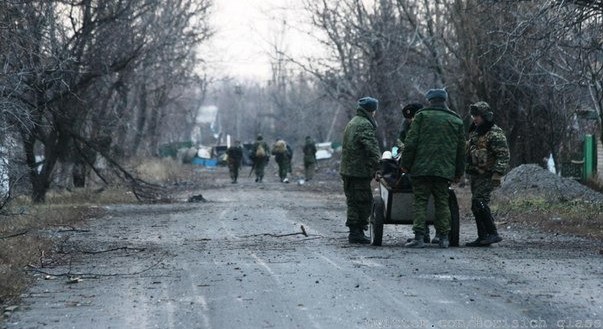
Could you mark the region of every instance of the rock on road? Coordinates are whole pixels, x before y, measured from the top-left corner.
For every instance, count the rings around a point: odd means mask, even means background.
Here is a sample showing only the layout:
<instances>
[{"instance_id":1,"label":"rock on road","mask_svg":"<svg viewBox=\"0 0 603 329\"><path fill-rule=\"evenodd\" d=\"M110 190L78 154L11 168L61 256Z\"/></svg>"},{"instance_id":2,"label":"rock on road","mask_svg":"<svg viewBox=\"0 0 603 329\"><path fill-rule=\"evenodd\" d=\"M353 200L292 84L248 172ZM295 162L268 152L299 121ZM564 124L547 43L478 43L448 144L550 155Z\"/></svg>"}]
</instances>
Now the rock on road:
<instances>
[{"instance_id":1,"label":"rock on road","mask_svg":"<svg viewBox=\"0 0 603 329\"><path fill-rule=\"evenodd\" d=\"M106 216L87 221L87 232L66 232L69 238L62 249L71 259L64 265L43 270L56 276L38 273L36 282L22 299L23 305L5 321L4 328L380 328L574 328L591 323L590 328L603 328L603 262L596 242L517 229L501 231L506 240L498 246L488 248L404 249L403 242L411 235L410 226L385 226L383 247L348 245L345 226L345 200L342 194L304 191L306 187L270 182L262 184L244 183L201 191L208 202L155 205L121 205L108 207ZM461 221L461 243L472 240L475 228L468 218ZM301 234L301 224L309 236Z\"/></svg>"}]
</instances>

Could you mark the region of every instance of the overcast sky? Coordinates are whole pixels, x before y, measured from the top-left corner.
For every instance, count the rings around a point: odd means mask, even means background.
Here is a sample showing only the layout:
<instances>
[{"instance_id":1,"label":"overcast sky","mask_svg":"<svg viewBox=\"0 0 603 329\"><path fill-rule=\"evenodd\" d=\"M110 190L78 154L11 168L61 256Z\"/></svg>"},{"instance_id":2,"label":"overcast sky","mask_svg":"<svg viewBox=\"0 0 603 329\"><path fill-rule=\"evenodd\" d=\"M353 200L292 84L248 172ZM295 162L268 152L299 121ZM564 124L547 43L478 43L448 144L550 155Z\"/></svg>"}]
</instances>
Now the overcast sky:
<instances>
[{"instance_id":1,"label":"overcast sky","mask_svg":"<svg viewBox=\"0 0 603 329\"><path fill-rule=\"evenodd\" d=\"M215 0L212 18L212 24L216 32L214 38L203 51L202 57L208 60L207 68L211 73L216 72L238 77L265 80L270 78L270 55L271 45L276 43L283 28L283 22L286 21L285 44L287 52L295 56L301 56L316 52L316 43L298 30L301 25L299 21L305 17L299 7L302 1L282 0Z\"/></svg>"}]
</instances>

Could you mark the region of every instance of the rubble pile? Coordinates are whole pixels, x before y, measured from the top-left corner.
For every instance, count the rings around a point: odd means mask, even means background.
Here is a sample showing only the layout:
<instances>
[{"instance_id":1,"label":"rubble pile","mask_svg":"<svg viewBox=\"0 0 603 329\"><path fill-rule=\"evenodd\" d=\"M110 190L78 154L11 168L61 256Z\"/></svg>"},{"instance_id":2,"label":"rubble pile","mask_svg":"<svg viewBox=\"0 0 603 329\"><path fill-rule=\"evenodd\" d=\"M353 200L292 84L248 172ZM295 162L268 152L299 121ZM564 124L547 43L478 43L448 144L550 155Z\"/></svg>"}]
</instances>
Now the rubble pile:
<instances>
[{"instance_id":1,"label":"rubble pile","mask_svg":"<svg viewBox=\"0 0 603 329\"><path fill-rule=\"evenodd\" d=\"M603 203L603 195L572 179L558 176L535 164L525 164L512 169L505 177L500 187L494 192L493 196L500 200L507 200L523 198L542 198L549 202L564 202L578 200Z\"/></svg>"}]
</instances>

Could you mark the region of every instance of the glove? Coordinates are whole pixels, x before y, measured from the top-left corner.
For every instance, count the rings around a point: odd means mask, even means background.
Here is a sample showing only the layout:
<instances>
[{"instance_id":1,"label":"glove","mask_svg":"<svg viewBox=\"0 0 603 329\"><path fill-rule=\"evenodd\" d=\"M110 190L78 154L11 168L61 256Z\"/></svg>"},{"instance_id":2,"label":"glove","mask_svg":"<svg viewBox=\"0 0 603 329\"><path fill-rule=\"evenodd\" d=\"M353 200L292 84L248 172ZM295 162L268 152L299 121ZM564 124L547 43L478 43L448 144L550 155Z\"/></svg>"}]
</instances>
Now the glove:
<instances>
[{"instance_id":1,"label":"glove","mask_svg":"<svg viewBox=\"0 0 603 329\"><path fill-rule=\"evenodd\" d=\"M498 173L493 173L491 180L492 180L492 186L496 188L497 187L499 187L501 183L502 175Z\"/></svg>"}]
</instances>

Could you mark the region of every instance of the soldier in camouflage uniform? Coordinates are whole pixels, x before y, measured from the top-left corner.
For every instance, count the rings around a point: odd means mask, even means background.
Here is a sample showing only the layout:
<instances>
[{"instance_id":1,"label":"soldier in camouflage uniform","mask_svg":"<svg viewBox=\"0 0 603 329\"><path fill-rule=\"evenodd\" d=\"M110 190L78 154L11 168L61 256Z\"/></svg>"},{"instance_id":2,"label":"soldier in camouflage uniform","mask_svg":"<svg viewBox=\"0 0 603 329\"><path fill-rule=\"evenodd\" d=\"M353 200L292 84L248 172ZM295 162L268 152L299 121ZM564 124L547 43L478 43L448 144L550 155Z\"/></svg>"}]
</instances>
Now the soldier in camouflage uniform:
<instances>
[{"instance_id":1,"label":"soldier in camouflage uniform","mask_svg":"<svg viewBox=\"0 0 603 329\"><path fill-rule=\"evenodd\" d=\"M231 179L231 183L237 183L237 181L243 157L243 150L241 144L239 140L235 140L233 145L227 149L226 153L228 158L227 161L230 175Z\"/></svg>"},{"instance_id":2,"label":"soldier in camouflage uniform","mask_svg":"<svg viewBox=\"0 0 603 329\"><path fill-rule=\"evenodd\" d=\"M463 174L465 150L464 125L460 117L446 106L447 92L442 89L431 89L425 94L430 106L423 109L416 114L405 141L405 145L401 160L401 171L410 173L412 178L414 198L413 213L413 231L416 237L404 246L414 248L424 248L424 235L426 228L427 205L429 197L433 195L435 211L435 223L436 233L441 248L448 248L449 244L448 234L450 230L451 216L449 205L449 186L451 181L458 182Z\"/></svg>"},{"instance_id":3,"label":"soldier in camouflage uniform","mask_svg":"<svg viewBox=\"0 0 603 329\"><path fill-rule=\"evenodd\" d=\"M316 167L316 154L317 150L314 142L310 136L306 136L305 140L305 144L303 148L304 158L303 158L305 173L305 181L309 181L313 178Z\"/></svg>"},{"instance_id":4,"label":"soldier in camouflage uniform","mask_svg":"<svg viewBox=\"0 0 603 329\"><path fill-rule=\"evenodd\" d=\"M269 160L270 156L270 150L267 144L263 139L263 135L258 135L255 142L251 148L250 157L253 162L253 168L256 177L255 182L261 183L263 179L264 175L265 168Z\"/></svg>"},{"instance_id":5,"label":"soldier in camouflage uniform","mask_svg":"<svg viewBox=\"0 0 603 329\"><path fill-rule=\"evenodd\" d=\"M475 217L478 236L475 241L467 243L465 245L471 247L488 246L503 240L498 234L488 203L492 190L500 184L501 179L508 167L510 156L509 150L504 132L494 123L493 112L488 103L481 101L470 105L470 113L473 119L467 144L467 164L466 173L470 175L472 198L472 205L471 209Z\"/></svg>"},{"instance_id":6,"label":"soldier in camouflage uniform","mask_svg":"<svg viewBox=\"0 0 603 329\"><path fill-rule=\"evenodd\" d=\"M364 234L364 229L368 224L368 219L371 213L373 198L370 183L379 167L380 151L376 135L376 123L374 119L374 115L378 108L378 100L371 97L365 97L358 100L356 112L356 116L350 120L344 131L340 169L347 206L347 217L346 224L349 228L349 234L348 239L349 243L367 244L371 242Z\"/></svg>"},{"instance_id":7,"label":"soldier in camouflage uniform","mask_svg":"<svg viewBox=\"0 0 603 329\"><path fill-rule=\"evenodd\" d=\"M291 163L289 155L289 150L290 148L284 140L278 139L275 143L272 148L272 152L278 165L279 171L279 177L281 181L285 183L289 183L287 175L290 171Z\"/></svg>"}]
</instances>

